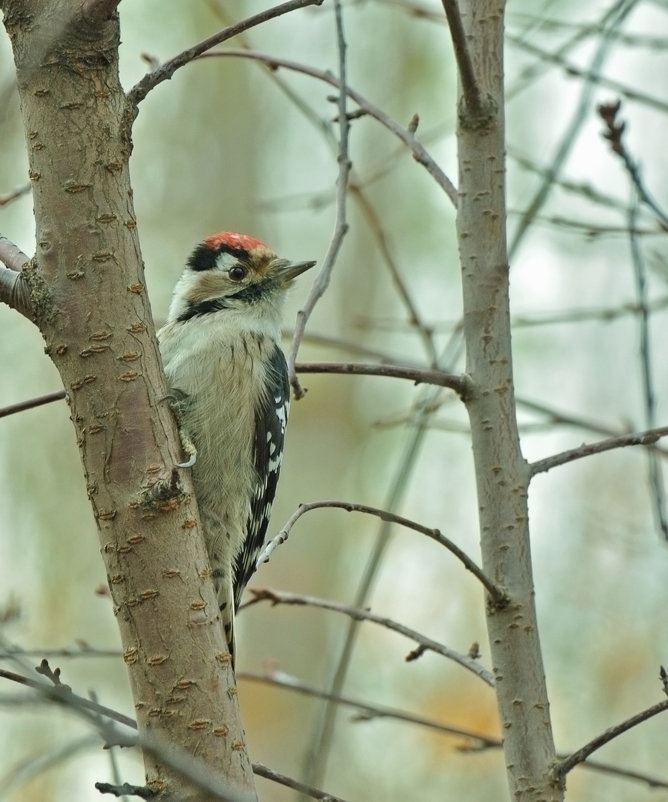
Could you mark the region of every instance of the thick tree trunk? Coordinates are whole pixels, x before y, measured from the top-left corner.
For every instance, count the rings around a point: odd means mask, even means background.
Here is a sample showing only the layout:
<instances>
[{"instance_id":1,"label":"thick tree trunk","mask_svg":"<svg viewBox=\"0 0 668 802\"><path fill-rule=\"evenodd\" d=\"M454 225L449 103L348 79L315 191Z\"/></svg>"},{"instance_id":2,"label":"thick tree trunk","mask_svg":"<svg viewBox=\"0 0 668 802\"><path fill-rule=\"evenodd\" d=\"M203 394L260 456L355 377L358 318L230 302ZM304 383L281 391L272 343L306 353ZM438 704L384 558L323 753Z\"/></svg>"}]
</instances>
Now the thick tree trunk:
<instances>
[{"instance_id":1,"label":"thick tree trunk","mask_svg":"<svg viewBox=\"0 0 668 802\"><path fill-rule=\"evenodd\" d=\"M119 82L117 66L119 27L113 2L49 0L3 0L4 22L13 44L33 189L36 225L36 257L21 275L30 291L31 315L46 339L46 350L60 371L69 403L122 639L124 660L129 671L140 735L153 744L145 757L148 784L169 798L204 800L212 796L183 780L168 758L171 747L198 758L241 798L254 799L252 774L241 727L233 674L222 631L188 471L176 468L181 453L168 403L145 285L128 170L131 145L124 124L125 97Z\"/></svg>"},{"instance_id":2,"label":"thick tree trunk","mask_svg":"<svg viewBox=\"0 0 668 802\"><path fill-rule=\"evenodd\" d=\"M560 802L564 793L551 778L555 755L535 609L527 505L529 469L521 453L515 414L509 310L509 290L506 239L503 66L503 0L461 0L460 5L480 103L465 85L460 93L458 234L462 271L467 368L473 387L467 406L470 419L476 472L483 567L488 576L507 590L509 601L504 607L488 603L488 631L495 675L508 779L512 798L521 802Z\"/></svg>"}]
</instances>

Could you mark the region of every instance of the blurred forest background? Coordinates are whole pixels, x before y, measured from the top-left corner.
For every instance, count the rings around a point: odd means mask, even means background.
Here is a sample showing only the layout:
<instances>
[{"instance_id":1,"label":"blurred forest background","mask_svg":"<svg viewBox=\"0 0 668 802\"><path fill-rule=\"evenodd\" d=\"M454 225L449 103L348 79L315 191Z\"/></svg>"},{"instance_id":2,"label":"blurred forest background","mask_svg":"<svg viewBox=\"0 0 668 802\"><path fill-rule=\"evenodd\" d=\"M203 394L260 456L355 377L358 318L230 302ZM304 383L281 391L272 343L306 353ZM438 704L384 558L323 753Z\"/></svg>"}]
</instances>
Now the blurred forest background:
<instances>
[{"instance_id":1,"label":"blurred forest background","mask_svg":"<svg viewBox=\"0 0 668 802\"><path fill-rule=\"evenodd\" d=\"M509 228L516 384L524 454L529 461L609 435L667 423L668 246L656 216L641 207L620 160L605 143L595 106L621 98L626 140L649 191L668 207L668 2L512 0L507 17ZM190 65L152 92L140 109L131 166L141 241L155 320L160 325L185 258L198 241L221 228L252 233L287 258L323 260L335 222L335 113L331 87L310 78L241 59L208 57ZM644 450L625 449L581 460L536 477L530 497L538 609L557 746L568 753L611 725L660 700L659 665L667 663L666 610L668 547L661 533ZM0 420L0 655L2 666L35 665L45 655L77 692L131 714L131 702L106 583L67 408L63 401ZM352 121L350 151L354 173L348 205L350 227L329 288L309 322L300 361L389 361L462 370L459 279L452 203L397 139L367 116ZM387 508L446 534L478 560L477 513L466 414L453 393L386 378L302 375L308 394L293 405L282 478L269 532L276 534L300 502L337 498ZM489 667L481 588L450 554L424 537L357 513L321 509L305 516L250 584L352 602L381 536L385 545L366 603L374 610L465 653L475 641ZM322 719L322 701L248 677L269 674L324 690L329 687L348 627L347 618L323 610L257 604L240 613L238 640L241 706L252 759L291 776L306 777ZM349 84L403 125L419 113L418 136L455 183L456 70L441 5L430 0L365 0L344 3ZM507 793L501 752L464 737L390 719L360 720L353 708L339 708L322 787L349 800L500 799ZM98 800L93 781L114 781L111 755L67 711L34 704L7 682L0 690L0 801ZM498 738L495 696L476 677L433 653L406 663L413 643L383 628L361 624L343 694L368 705L388 706L459 729ZM123 83L128 89L147 71L147 59L161 61L262 6L242 2L148 0L121 4ZM34 250L30 194L7 203L6 195L25 186L27 169L9 43L0 35L3 110L0 120L0 229L30 255ZM61 388L36 328L4 306L0 310L0 407ZM239 44L335 72L337 61L333 8L327 2L254 28ZM596 759L668 782L664 761L668 721L660 715L609 744ZM570 802L668 800L668 790L580 767L568 779ZM653 385L654 409L648 411L643 373L639 275L646 279L650 342L644 352ZM142 764L130 754L114 754L123 781L143 782ZM286 321L290 327L310 288L307 276L294 288ZM296 794L258 779L262 800L295 800ZM388 252L423 326L416 327L391 272Z\"/></svg>"}]
</instances>

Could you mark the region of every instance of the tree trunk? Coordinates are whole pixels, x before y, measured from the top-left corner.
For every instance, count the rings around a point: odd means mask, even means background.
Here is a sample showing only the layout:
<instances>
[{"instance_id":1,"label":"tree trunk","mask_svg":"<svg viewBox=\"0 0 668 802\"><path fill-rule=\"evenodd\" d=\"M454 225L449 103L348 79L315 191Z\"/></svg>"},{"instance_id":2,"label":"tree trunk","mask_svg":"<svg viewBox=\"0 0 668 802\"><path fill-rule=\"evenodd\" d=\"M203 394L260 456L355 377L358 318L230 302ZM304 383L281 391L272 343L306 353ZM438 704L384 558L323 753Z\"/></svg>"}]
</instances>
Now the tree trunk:
<instances>
[{"instance_id":1,"label":"tree trunk","mask_svg":"<svg viewBox=\"0 0 668 802\"><path fill-rule=\"evenodd\" d=\"M460 93L458 137L459 159L459 203L457 225L462 274L467 367L472 389L466 404L471 426L478 498L483 567L488 576L507 590L509 602L503 606L488 603L487 622L504 745L507 774L512 799L522 802L560 802L564 791L554 783L551 774L555 756L534 599L527 503L530 475L520 447L516 422L512 366L506 238L503 65L503 0L461 0L460 5L474 75L481 93L477 109L464 87Z\"/></svg>"},{"instance_id":2,"label":"tree trunk","mask_svg":"<svg viewBox=\"0 0 668 802\"><path fill-rule=\"evenodd\" d=\"M101 544L130 679L140 736L152 746L145 753L147 783L170 799L206 800L212 795L185 781L169 761L170 749L195 756L233 790L229 797L254 799L253 779L240 721L233 673L223 634L188 470L176 468L181 450L168 402L144 279L128 169L131 148L124 96L118 77L119 26L113 1L3 0L4 22L13 45L33 190L36 227L36 257L20 276L30 292L31 317L45 336L46 350L62 374Z\"/></svg>"}]
</instances>

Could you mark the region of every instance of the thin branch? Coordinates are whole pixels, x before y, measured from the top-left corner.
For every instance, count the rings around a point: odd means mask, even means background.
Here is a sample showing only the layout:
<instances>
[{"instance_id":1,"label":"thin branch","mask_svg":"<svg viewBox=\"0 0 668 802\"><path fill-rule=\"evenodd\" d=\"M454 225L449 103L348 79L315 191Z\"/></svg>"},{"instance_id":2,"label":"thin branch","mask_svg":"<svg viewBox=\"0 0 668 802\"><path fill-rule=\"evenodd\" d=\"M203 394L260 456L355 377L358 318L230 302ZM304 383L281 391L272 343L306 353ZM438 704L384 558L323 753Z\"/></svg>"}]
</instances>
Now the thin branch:
<instances>
[{"instance_id":1,"label":"thin branch","mask_svg":"<svg viewBox=\"0 0 668 802\"><path fill-rule=\"evenodd\" d=\"M462 90L462 96L470 118L479 119L485 116L486 112L481 93L475 74L458 5L457 0L441 0L449 27Z\"/></svg>"},{"instance_id":2,"label":"thin branch","mask_svg":"<svg viewBox=\"0 0 668 802\"><path fill-rule=\"evenodd\" d=\"M65 399L66 395L64 390L57 391L0 408L0 418L23 412L23 411Z\"/></svg>"},{"instance_id":3,"label":"thin branch","mask_svg":"<svg viewBox=\"0 0 668 802\"><path fill-rule=\"evenodd\" d=\"M313 5L320 5L324 0L289 0L227 27L174 57L157 69L147 74L128 92L126 100L127 111L133 119L138 104L157 86L172 77L176 71L215 46L237 35L242 32L295 10Z\"/></svg>"},{"instance_id":4,"label":"thin branch","mask_svg":"<svg viewBox=\"0 0 668 802\"><path fill-rule=\"evenodd\" d=\"M645 260L635 229L639 212L637 200L642 201L656 216L664 229L668 229L668 217L646 189L637 164L624 144L625 122L619 120L621 101L615 103L598 105L598 113L607 126L604 136L610 144L612 151L622 160L635 196L628 213L628 228L637 304L640 311L638 322L640 346L641 384L645 415L645 424L649 429L656 425L656 405L651 355L650 316ZM652 449L648 454L649 477L655 517L664 538L668 538L668 520L662 471L656 452Z\"/></svg>"},{"instance_id":5,"label":"thin branch","mask_svg":"<svg viewBox=\"0 0 668 802\"><path fill-rule=\"evenodd\" d=\"M143 750L152 754L169 765L197 787L212 794L212 798L232 802L242 802L241 797L223 781L219 775L212 773L207 766L183 751L160 743L148 734L130 739L118 731L114 725L103 719L108 719L119 722L135 730L138 726L134 720L116 711L73 693L69 687L60 684L50 685L0 668L0 678L8 679L36 691L47 701L65 705L90 723L108 744L131 746L137 745ZM299 783L260 764L253 764L253 771L258 775L295 789L316 799L340 802L346 801L320 790ZM114 787L105 783L95 784L102 793L115 793ZM48 670L42 665L43 673L50 675L52 681L58 681L56 672Z\"/></svg>"},{"instance_id":6,"label":"thin branch","mask_svg":"<svg viewBox=\"0 0 668 802\"><path fill-rule=\"evenodd\" d=\"M423 320L422 315L410 292L408 285L401 274L395 253L395 249L390 246L388 235L383 229L380 216L360 185L351 181L350 189L351 193L358 203L377 242L379 250L384 260L393 283L408 313L408 322L412 329L417 330L423 344L430 367L436 368L438 359L432 328Z\"/></svg>"},{"instance_id":7,"label":"thin branch","mask_svg":"<svg viewBox=\"0 0 668 802\"><path fill-rule=\"evenodd\" d=\"M606 425L591 418L586 418L577 414L561 411L546 404L518 396L517 402L520 407L529 411L545 415L550 422L561 425L573 427L590 431L608 438L623 437L629 435L634 436L634 433L626 431L619 432L614 427ZM661 453L668 455L668 450L657 446L657 450Z\"/></svg>"},{"instance_id":8,"label":"thin branch","mask_svg":"<svg viewBox=\"0 0 668 802\"><path fill-rule=\"evenodd\" d=\"M143 799L150 799L156 796L159 792L146 786L137 786L126 782L121 784L113 784L105 782L96 782L94 786L101 794L109 794L115 797L136 796Z\"/></svg>"},{"instance_id":9,"label":"thin branch","mask_svg":"<svg viewBox=\"0 0 668 802\"><path fill-rule=\"evenodd\" d=\"M640 199L655 214L663 228L668 228L668 215L659 205L647 190L641 175L639 166L633 158L624 144L623 137L627 123L618 121L618 115L621 108L621 101L617 100L615 103L605 104L600 104L597 109L599 115L606 125L606 130L603 135L610 144L611 150L620 157L630 180ZM631 221L630 229L634 229L634 221Z\"/></svg>"},{"instance_id":10,"label":"thin branch","mask_svg":"<svg viewBox=\"0 0 668 802\"><path fill-rule=\"evenodd\" d=\"M325 373L351 375L367 375L407 379L417 384L427 384L449 388L456 392L461 398L465 397L468 390L468 383L465 376L458 374L452 374L437 370L432 370L406 366L394 365L380 365L365 363L339 363L324 362L320 363L296 363L295 368L297 373ZM66 395L64 389L0 408L0 418L14 414L46 404L65 399Z\"/></svg>"},{"instance_id":11,"label":"thin branch","mask_svg":"<svg viewBox=\"0 0 668 802\"><path fill-rule=\"evenodd\" d=\"M534 196L528 204L509 244L509 258L511 262L531 224L537 216L544 205L567 159L578 134L587 118L594 93L602 81L600 72L614 43L616 34L625 19L635 6L635 0L619 0L603 22L596 47L589 70L583 75L583 86L577 106L559 142L539 187ZM526 40L507 36L509 41L539 56L541 60L551 60L551 54L546 53ZM560 64L562 60L560 56L553 56Z\"/></svg>"},{"instance_id":12,"label":"thin branch","mask_svg":"<svg viewBox=\"0 0 668 802\"><path fill-rule=\"evenodd\" d=\"M394 631L419 644L423 651L432 651L453 661L470 671L491 687L495 684L494 676L475 660L467 655L455 651L423 635L388 618L375 615L370 610L343 604L320 598L268 589L251 590L253 598L242 607L247 607L260 602L266 601L274 605L281 604L313 607L341 613L357 621L367 621Z\"/></svg>"},{"instance_id":13,"label":"thin branch","mask_svg":"<svg viewBox=\"0 0 668 802\"><path fill-rule=\"evenodd\" d=\"M400 455L393 467L393 474L383 506L387 510L392 511L399 508L417 461L428 430L427 425L435 400L444 392L440 388L427 386L418 393L424 402L416 408L415 414L417 425L408 434ZM305 753L303 765L312 784L320 784L319 778L323 776L334 735L337 707L333 702L326 702L323 707L309 742L309 748ZM374 584L377 579L384 556L392 540L389 523L381 522L372 547L362 569L354 598L354 604L358 607L365 606ZM360 622L350 618L342 646L335 660L328 687L331 693L340 694L344 687L360 627ZM457 362L462 343L457 330L450 337L442 352L439 364L449 366Z\"/></svg>"},{"instance_id":14,"label":"thin branch","mask_svg":"<svg viewBox=\"0 0 668 802\"><path fill-rule=\"evenodd\" d=\"M576 448L568 450L534 462L529 466L532 477L539 473L544 472L563 464L614 449L630 446L641 446L652 447L660 439L668 435L668 426L648 430L643 432L617 436L589 444L584 444Z\"/></svg>"},{"instance_id":15,"label":"thin branch","mask_svg":"<svg viewBox=\"0 0 668 802\"><path fill-rule=\"evenodd\" d=\"M69 658L120 658L122 653L119 649L99 649L86 644L73 647L65 647L57 649L43 649L37 648L25 649L17 645L3 642L0 648L0 660L7 659L13 659L18 657L33 658L37 657L46 658L56 658L60 659Z\"/></svg>"},{"instance_id":16,"label":"thin branch","mask_svg":"<svg viewBox=\"0 0 668 802\"><path fill-rule=\"evenodd\" d=\"M585 761L587 757L620 735L656 715L668 709L668 700L664 700L631 717L617 725L609 728L576 751L558 763L555 768L556 775L560 778L564 777L577 765Z\"/></svg>"},{"instance_id":17,"label":"thin branch","mask_svg":"<svg viewBox=\"0 0 668 802\"><path fill-rule=\"evenodd\" d=\"M0 800L23 798L23 794L13 792L30 783L53 768L61 767L65 762L77 756L83 752L89 752L94 749L99 750L100 739L97 733L85 735L75 739L65 741L47 752L36 752L32 750L28 756L5 771L0 776ZM64 733L61 733L60 741L64 741Z\"/></svg>"},{"instance_id":18,"label":"thin branch","mask_svg":"<svg viewBox=\"0 0 668 802\"><path fill-rule=\"evenodd\" d=\"M369 375L407 379L417 384L428 384L452 389L464 400L469 388L465 375L448 373L438 370L433 370L394 365L380 365L364 363L343 363L321 362L319 363L299 363L295 365L296 373L326 373L350 375Z\"/></svg>"},{"instance_id":19,"label":"thin branch","mask_svg":"<svg viewBox=\"0 0 668 802\"><path fill-rule=\"evenodd\" d=\"M144 750L149 751L174 768L188 780L203 790L208 791L217 799L241 802L239 797L208 770L207 766L197 761L193 762L192 756L161 745L147 734L131 741L103 719L116 721L136 730L137 725L135 721L119 712L73 693L68 686L60 684L58 670L52 671L42 662L39 672L48 676L54 684L48 684L0 668L0 678L7 679L37 691L47 701L65 705L88 720L108 744L137 745ZM252 764L254 773L288 787L294 788L315 799L346 802L328 793L303 784L259 764ZM102 793L111 793L119 797L118 787L105 783L96 783L95 787ZM130 786L123 786L124 793L131 793L149 799L148 788L144 794L128 790Z\"/></svg>"},{"instance_id":20,"label":"thin branch","mask_svg":"<svg viewBox=\"0 0 668 802\"><path fill-rule=\"evenodd\" d=\"M664 98L651 95L636 90L628 85L605 76L600 72L603 63L594 59L590 68L581 69L576 63L543 49L534 44L529 38L522 39L508 33L507 39L510 43L536 56L543 61L556 64L562 68L565 74L569 77L577 76L594 85L610 89L627 99L640 103L664 113L668 112L668 103ZM624 20L620 18L614 22L615 28L596 32L599 37L609 37L616 42L618 38L617 26ZM616 5L624 17L634 8L636 0L621 0Z\"/></svg>"},{"instance_id":21,"label":"thin branch","mask_svg":"<svg viewBox=\"0 0 668 802\"><path fill-rule=\"evenodd\" d=\"M641 386L645 416L645 425L649 428L656 427L656 399L651 355L650 314L648 307L648 293L645 263L642 250L637 237L632 232L638 212L637 204L633 204L629 212L629 237L637 302L641 312L637 319L639 334L639 350L641 374ZM664 538L668 540L668 519L666 515L666 501L661 464L658 456L653 448L647 452L649 475L649 483L656 522ZM634 181L635 192L639 191Z\"/></svg>"},{"instance_id":22,"label":"thin branch","mask_svg":"<svg viewBox=\"0 0 668 802\"><path fill-rule=\"evenodd\" d=\"M451 181L409 128L403 127L359 93L348 86L346 90L347 95L364 111L379 122L402 141L410 150L415 160L422 165L444 191L455 207L457 206L457 191ZM276 57L272 55L243 49L226 48L226 49L207 54L206 57L229 57L246 58L260 61L275 69L283 68L295 71L322 81L341 91L340 82L328 71L322 71L301 63Z\"/></svg>"},{"instance_id":23,"label":"thin branch","mask_svg":"<svg viewBox=\"0 0 668 802\"><path fill-rule=\"evenodd\" d=\"M275 549L281 544L286 541L295 523L306 513L316 509L331 508L342 509L349 512L358 512L371 515L380 518L383 522L393 523L416 531L428 537L447 549L480 581L487 590L496 605L502 605L507 602L507 597L503 590L490 580L474 561L454 543L437 529L426 527L416 522L388 511L367 505L340 501L327 500L300 504L298 508L278 534L267 543L258 560L258 564L267 562Z\"/></svg>"},{"instance_id":24,"label":"thin branch","mask_svg":"<svg viewBox=\"0 0 668 802\"><path fill-rule=\"evenodd\" d=\"M345 696L330 694L318 688L305 684L295 677L282 671L272 671L267 674L256 674L248 672L237 672L237 678L242 680L261 683L288 690L311 697L325 699L339 705L352 708L358 711L353 721L366 722L381 718L421 726L443 735L468 739L469 744L459 744L456 749L463 753L471 753L500 748L503 743L501 739L428 719L400 710L357 700ZM579 764L580 768L607 774L620 779L642 782L653 788L668 788L668 781L654 776L621 767L615 764L594 760L587 760ZM567 759L567 755L559 754L559 759Z\"/></svg>"},{"instance_id":25,"label":"thin branch","mask_svg":"<svg viewBox=\"0 0 668 802\"><path fill-rule=\"evenodd\" d=\"M282 774L259 763L252 763L253 773L262 777L295 790L306 796L326 802L345 802L347 801L339 797L318 789Z\"/></svg>"},{"instance_id":26,"label":"thin branch","mask_svg":"<svg viewBox=\"0 0 668 802\"><path fill-rule=\"evenodd\" d=\"M273 671L267 674L256 674L248 672L237 672L237 679L265 684L290 690L306 696L327 700L343 706L352 708L358 712L354 718L355 722L367 722L376 719L386 719L395 720L424 727L445 735L466 738L476 743L471 749L499 748L502 743L501 739L483 735L461 728L452 726L393 708L364 702L340 695L332 694L301 682L298 678L281 671Z\"/></svg>"},{"instance_id":27,"label":"thin branch","mask_svg":"<svg viewBox=\"0 0 668 802\"><path fill-rule=\"evenodd\" d=\"M290 382L296 399L303 398L305 391L299 381L295 368L296 359L309 317L328 287L333 269L349 227L347 220L347 193L351 164L348 150L350 122L347 109L346 44L343 26L343 14L340 0L335 0L334 4L336 25L339 68L338 121L339 125L338 166L338 174L336 182L336 214L334 228L323 264L317 275L305 304L298 312L292 341L287 360Z\"/></svg>"},{"instance_id":28,"label":"thin branch","mask_svg":"<svg viewBox=\"0 0 668 802\"><path fill-rule=\"evenodd\" d=\"M4 206L25 195L30 193L32 189L32 184L29 182L22 186L9 192L0 195L0 207Z\"/></svg>"},{"instance_id":29,"label":"thin branch","mask_svg":"<svg viewBox=\"0 0 668 802\"><path fill-rule=\"evenodd\" d=\"M125 725L136 730L136 722L131 718L119 712L73 693L68 686L48 684L4 669L0 669L0 677L33 689L50 701L66 705L75 709L92 712L97 716L102 716Z\"/></svg>"}]
</instances>

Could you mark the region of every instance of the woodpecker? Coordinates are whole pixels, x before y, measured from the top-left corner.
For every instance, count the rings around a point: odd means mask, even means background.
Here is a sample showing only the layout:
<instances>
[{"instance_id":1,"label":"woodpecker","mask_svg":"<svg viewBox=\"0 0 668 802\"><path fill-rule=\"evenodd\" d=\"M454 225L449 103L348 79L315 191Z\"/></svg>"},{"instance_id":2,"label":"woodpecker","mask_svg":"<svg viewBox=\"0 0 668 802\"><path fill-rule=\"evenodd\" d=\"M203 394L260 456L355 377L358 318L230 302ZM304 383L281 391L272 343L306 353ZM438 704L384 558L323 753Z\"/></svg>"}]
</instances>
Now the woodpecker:
<instances>
[{"instance_id":1,"label":"woodpecker","mask_svg":"<svg viewBox=\"0 0 668 802\"><path fill-rule=\"evenodd\" d=\"M193 480L220 612L232 660L235 654L234 615L263 545L280 470L290 397L287 366L280 344L280 328L286 291L297 277L316 263L282 260L265 244L249 236L224 231L208 238L194 249L175 287L165 326L158 333L159 345L184 449L191 458L180 466L193 468Z\"/></svg>"}]
</instances>

